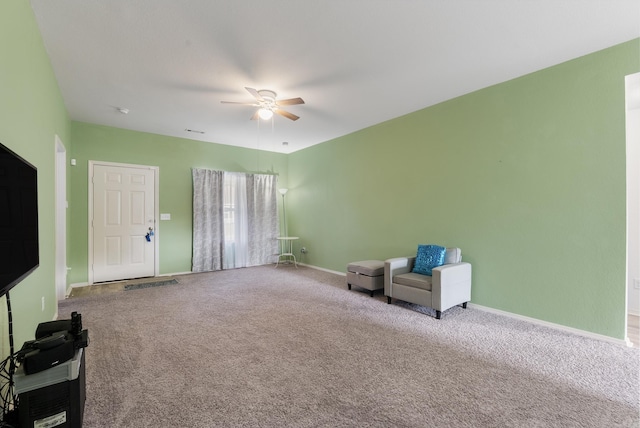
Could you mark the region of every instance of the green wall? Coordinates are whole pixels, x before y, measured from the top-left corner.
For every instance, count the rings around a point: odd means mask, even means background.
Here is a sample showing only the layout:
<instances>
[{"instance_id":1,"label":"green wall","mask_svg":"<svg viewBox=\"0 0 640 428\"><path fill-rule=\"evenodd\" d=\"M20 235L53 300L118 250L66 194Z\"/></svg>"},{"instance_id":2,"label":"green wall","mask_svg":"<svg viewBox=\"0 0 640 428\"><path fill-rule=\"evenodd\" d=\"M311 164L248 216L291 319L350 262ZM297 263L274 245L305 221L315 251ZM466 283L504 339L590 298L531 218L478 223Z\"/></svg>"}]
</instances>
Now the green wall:
<instances>
[{"instance_id":1,"label":"green wall","mask_svg":"<svg viewBox=\"0 0 640 428\"><path fill-rule=\"evenodd\" d=\"M59 136L69 150L70 146L69 132L70 124L62 98L29 3L25 0L8 0L0 2L0 142L33 164L38 168L40 267L10 291L12 307L15 344L19 348L25 340L33 339L36 326L39 322L52 320L57 312L55 292L55 209L54 193L55 175L55 134ZM3 342L3 356L8 354L6 335L7 328L6 303L2 298L0 318ZM41 298L45 297L45 309L41 308Z\"/></svg>"},{"instance_id":2,"label":"green wall","mask_svg":"<svg viewBox=\"0 0 640 428\"><path fill-rule=\"evenodd\" d=\"M276 173L280 183L286 183L287 159L286 155L146 133L76 122L72 122L73 150L69 157L76 159L77 165L71 168L71 199L70 212L72 224L70 258L68 263L71 268L69 279L70 283L86 283L88 279L88 164L90 160L154 166L159 167L159 204L161 213L171 213L171 221L159 221L160 265L161 274L191 271L192 239L192 183L191 168L196 167L238 172Z\"/></svg>"},{"instance_id":3,"label":"green wall","mask_svg":"<svg viewBox=\"0 0 640 428\"><path fill-rule=\"evenodd\" d=\"M344 272L347 262L364 259L383 259L415 253L417 244L428 243L462 247L464 259L473 264L472 301L477 304L617 338L624 337L625 309L625 121L624 76L640 70L639 39L509 81L440 104L295 153L289 156L288 231L302 238L297 244L309 248L304 262L332 270Z\"/></svg>"}]
</instances>

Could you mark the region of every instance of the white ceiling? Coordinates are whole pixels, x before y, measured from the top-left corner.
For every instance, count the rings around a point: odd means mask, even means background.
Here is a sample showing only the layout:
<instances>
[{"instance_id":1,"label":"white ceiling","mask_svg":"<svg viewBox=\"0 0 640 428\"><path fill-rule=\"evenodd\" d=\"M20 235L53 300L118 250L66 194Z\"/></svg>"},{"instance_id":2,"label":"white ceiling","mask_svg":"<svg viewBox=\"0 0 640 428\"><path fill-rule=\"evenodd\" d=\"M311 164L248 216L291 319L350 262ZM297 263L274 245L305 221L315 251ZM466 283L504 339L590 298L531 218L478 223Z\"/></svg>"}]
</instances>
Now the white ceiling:
<instances>
[{"instance_id":1,"label":"white ceiling","mask_svg":"<svg viewBox=\"0 0 640 428\"><path fill-rule=\"evenodd\" d=\"M196 0L30 0L70 117L74 120L165 135L286 153L293 152L497 83L617 44L640 36L640 0ZM244 87L277 91L279 98L302 97L307 104L285 108L302 118L295 122L276 115L273 122L250 121L254 107L222 104L220 100L247 102L254 100ZM203 130L204 134L189 133L184 129ZM118 112L118 108L130 109L128 116Z\"/></svg>"}]
</instances>

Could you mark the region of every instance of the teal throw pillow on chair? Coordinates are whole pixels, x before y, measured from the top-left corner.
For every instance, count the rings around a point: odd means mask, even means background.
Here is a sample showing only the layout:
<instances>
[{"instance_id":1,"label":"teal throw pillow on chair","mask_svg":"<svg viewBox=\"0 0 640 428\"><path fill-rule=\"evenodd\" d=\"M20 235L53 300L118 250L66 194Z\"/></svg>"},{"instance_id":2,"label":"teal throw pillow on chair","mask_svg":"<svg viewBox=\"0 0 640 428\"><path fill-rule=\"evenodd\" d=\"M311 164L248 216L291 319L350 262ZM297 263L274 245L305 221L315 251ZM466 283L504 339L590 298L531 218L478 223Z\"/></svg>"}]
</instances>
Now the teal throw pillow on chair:
<instances>
[{"instance_id":1,"label":"teal throw pillow on chair","mask_svg":"<svg viewBox=\"0 0 640 428\"><path fill-rule=\"evenodd\" d=\"M447 248L436 245L419 245L416 258L412 272L431 276L433 268L444 264L446 249Z\"/></svg>"}]
</instances>

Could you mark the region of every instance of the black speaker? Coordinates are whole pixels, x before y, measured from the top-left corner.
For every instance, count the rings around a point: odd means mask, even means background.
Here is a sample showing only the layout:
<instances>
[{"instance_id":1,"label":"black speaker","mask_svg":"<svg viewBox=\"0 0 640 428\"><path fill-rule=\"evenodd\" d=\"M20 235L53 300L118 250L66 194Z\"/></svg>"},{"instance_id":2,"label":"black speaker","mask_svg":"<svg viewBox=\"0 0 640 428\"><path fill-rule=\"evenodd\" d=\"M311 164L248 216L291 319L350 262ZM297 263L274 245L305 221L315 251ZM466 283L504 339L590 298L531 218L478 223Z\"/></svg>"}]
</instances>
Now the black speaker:
<instances>
[{"instance_id":1,"label":"black speaker","mask_svg":"<svg viewBox=\"0 0 640 428\"><path fill-rule=\"evenodd\" d=\"M24 373L28 375L40 372L51 368L68 361L74 357L75 349L73 337L69 337L69 335L65 335L60 343L58 343L54 346L44 349L36 348L26 352L22 361L22 365L24 369ZM38 343L36 341L31 343Z\"/></svg>"},{"instance_id":2,"label":"black speaker","mask_svg":"<svg viewBox=\"0 0 640 428\"><path fill-rule=\"evenodd\" d=\"M40 323L37 327L35 334L35 339L40 339L53 334L57 332L64 331L72 331L72 323L70 318L66 320L59 320Z\"/></svg>"},{"instance_id":3,"label":"black speaker","mask_svg":"<svg viewBox=\"0 0 640 428\"><path fill-rule=\"evenodd\" d=\"M24 368L24 373L28 375L52 368L73 358L76 350L88 346L89 342L88 331L82 329L82 316L73 311L71 319L40 323L36 329L35 340L25 342L20 351L16 354L16 358Z\"/></svg>"}]
</instances>

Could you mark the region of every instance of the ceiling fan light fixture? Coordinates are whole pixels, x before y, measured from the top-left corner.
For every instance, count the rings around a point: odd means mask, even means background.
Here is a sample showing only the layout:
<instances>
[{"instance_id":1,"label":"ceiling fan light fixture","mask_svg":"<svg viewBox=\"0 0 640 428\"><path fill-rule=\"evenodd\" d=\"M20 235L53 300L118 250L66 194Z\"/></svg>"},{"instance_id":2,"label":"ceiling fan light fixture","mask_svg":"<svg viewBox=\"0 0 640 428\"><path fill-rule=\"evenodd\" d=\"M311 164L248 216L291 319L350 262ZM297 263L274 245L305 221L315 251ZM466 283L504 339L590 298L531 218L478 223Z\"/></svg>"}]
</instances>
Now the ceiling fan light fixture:
<instances>
[{"instance_id":1,"label":"ceiling fan light fixture","mask_svg":"<svg viewBox=\"0 0 640 428\"><path fill-rule=\"evenodd\" d=\"M253 114L250 119L253 120L259 119L266 120L271 120L274 114L277 114L293 121L299 120L299 116L282 109L281 106L285 106L305 104L304 100L300 97L280 100L277 100L277 95L274 91L262 89L258 90L248 87L244 88L255 98L255 102L245 103L246 102L225 101L221 101L221 103L230 104L236 104L253 106L258 108Z\"/></svg>"},{"instance_id":2,"label":"ceiling fan light fixture","mask_svg":"<svg viewBox=\"0 0 640 428\"><path fill-rule=\"evenodd\" d=\"M265 108L261 108L258 112L259 117L264 120L268 120L272 118L273 116L273 111L269 109Z\"/></svg>"},{"instance_id":3,"label":"ceiling fan light fixture","mask_svg":"<svg viewBox=\"0 0 640 428\"><path fill-rule=\"evenodd\" d=\"M264 101L270 104L274 104L276 102L276 98L277 96L276 92L269 90L262 89L257 91L257 93L261 96Z\"/></svg>"}]
</instances>

